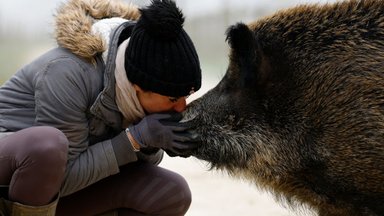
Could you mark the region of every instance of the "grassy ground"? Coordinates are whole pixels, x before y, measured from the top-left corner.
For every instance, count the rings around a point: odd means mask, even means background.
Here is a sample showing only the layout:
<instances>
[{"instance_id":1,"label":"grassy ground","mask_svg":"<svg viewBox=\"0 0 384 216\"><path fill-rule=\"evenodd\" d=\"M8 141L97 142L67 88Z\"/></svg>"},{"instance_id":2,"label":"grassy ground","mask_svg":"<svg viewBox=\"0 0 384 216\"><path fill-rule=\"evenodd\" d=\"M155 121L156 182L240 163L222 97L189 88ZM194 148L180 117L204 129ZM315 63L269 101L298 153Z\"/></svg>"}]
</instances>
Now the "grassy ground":
<instances>
[{"instance_id":1,"label":"grassy ground","mask_svg":"<svg viewBox=\"0 0 384 216\"><path fill-rule=\"evenodd\" d=\"M28 40L9 37L7 38L0 38L0 84L4 83L8 78L24 65L26 64L34 58L35 58L47 49L53 45L47 40Z\"/></svg>"}]
</instances>

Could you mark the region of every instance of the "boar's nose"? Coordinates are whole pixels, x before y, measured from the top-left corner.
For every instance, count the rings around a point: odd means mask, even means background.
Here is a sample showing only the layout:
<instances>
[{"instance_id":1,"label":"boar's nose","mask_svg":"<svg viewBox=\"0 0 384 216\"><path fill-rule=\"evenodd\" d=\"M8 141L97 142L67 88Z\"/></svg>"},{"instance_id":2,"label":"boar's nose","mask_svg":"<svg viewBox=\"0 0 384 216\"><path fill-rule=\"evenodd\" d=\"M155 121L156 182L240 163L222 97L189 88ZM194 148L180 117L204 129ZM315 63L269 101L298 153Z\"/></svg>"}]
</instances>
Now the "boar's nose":
<instances>
[{"instance_id":1,"label":"boar's nose","mask_svg":"<svg viewBox=\"0 0 384 216\"><path fill-rule=\"evenodd\" d=\"M186 98L184 97L182 98L181 98L175 103L173 109L175 110L173 111L179 112L183 112L186 108Z\"/></svg>"}]
</instances>

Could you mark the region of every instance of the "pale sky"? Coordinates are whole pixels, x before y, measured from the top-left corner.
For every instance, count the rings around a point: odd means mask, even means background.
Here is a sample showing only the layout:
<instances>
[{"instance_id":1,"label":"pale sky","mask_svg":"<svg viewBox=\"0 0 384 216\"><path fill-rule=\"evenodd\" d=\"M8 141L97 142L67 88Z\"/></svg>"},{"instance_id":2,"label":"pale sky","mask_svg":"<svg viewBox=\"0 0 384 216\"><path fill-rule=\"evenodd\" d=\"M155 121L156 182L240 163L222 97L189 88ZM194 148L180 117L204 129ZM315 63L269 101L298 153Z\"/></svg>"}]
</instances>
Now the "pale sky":
<instances>
[{"instance_id":1,"label":"pale sky","mask_svg":"<svg viewBox=\"0 0 384 216\"><path fill-rule=\"evenodd\" d=\"M64 0L0 0L0 31L6 31L9 29L22 29L27 31L25 32L50 31L53 20L52 16L60 2L64 2ZM176 0L177 4L188 18L203 15L209 13L213 13L226 7L230 9L243 8L268 7L268 8L272 7L278 9L294 6L300 3L316 3L333 2L337 0L240 0ZM149 0L124 0L127 2L132 2L138 4L147 4Z\"/></svg>"}]
</instances>

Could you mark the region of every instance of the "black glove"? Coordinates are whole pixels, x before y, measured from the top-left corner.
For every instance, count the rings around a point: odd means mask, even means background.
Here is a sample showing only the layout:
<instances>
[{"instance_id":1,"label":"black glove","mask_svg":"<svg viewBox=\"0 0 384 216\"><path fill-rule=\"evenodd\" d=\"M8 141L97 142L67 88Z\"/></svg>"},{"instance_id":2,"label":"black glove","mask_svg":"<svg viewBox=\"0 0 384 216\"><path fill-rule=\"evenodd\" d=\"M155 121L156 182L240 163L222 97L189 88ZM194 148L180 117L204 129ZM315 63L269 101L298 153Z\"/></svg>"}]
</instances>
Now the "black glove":
<instances>
[{"instance_id":1,"label":"black glove","mask_svg":"<svg viewBox=\"0 0 384 216\"><path fill-rule=\"evenodd\" d=\"M189 127L187 123L182 123L178 122L182 119L182 115L179 113L172 114L152 114L144 117L137 125L133 125L128 128L132 136L141 147L142 148L160 148L166 151L171 156L189 156L191 151L197 148L197 142L196 135L188 132Z\"/></svg>"},{"instance_id":2,"label":"black glove","mask_svg":"<svg viewBox=\"0 0 384 216\"><path fill-rule=\"evenodd\" d=\"M188 130L188 132L184 132L184 135L188 137L189 139L189 143L194 146L193 148L175 149L165 149L165 152L171 157L179 156L185 158L191 156L196 149L198 148L200 141L198 134L197 134L192 130ZM185 122L184 124L186 124Z\"/></svg>"}]
</instances>

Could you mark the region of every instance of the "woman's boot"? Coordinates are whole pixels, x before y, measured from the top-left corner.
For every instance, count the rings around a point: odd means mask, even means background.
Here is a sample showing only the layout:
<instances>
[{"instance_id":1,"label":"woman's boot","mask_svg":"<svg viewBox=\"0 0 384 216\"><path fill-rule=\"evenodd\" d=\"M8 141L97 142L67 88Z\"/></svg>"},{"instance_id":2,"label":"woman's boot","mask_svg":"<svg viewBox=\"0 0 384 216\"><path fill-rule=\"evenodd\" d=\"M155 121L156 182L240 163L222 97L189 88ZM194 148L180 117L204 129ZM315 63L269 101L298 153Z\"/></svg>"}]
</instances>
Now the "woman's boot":
<instances>
[{"instance_id":1,"label":"woman's boot","mask_svg":"<svg viewBox=\"0 0 384 216\"><path fill-rule=\"evenodd\" d=\"M46 205L42 206L30 206L26 205L16 202L14 202L7 200L8 196L7 197L8 191L8 186L0 185L0 216L54 216L56 211L56 207L58 202L58 195L57 197L54 201Z\"/></svg>"}]
</instances>

